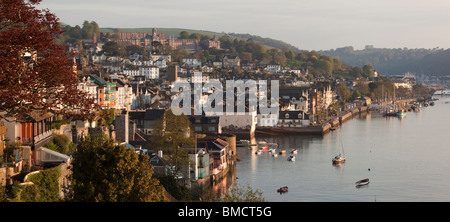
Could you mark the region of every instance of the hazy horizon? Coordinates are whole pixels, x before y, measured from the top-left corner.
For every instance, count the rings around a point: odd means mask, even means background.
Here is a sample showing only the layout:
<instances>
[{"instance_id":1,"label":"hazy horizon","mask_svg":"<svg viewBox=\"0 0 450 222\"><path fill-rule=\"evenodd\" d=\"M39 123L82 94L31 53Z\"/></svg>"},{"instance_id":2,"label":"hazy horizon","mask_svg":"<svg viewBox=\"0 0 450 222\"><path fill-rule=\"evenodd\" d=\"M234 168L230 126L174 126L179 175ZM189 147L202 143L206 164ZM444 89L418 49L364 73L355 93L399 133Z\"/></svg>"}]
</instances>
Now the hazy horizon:
<instances>
[{"instance_id":1,"label":"hazy horizon","mask_svg":"<svg viewBox=\"0 0 450 222\"><path fill-rule=\"evenodd\" d=\"M356 49L362 49L367 45L372 45L376 48L450 48L450 12L450 1L440 0L421 1L417 0L384 0L365 2L358 0L344 0L340 1L328 0L309 1L305 0L289 1L248 0L240 1L234 0L222 1L202 0L182 1L178 0L154 1L130 0L126 2L115 0L99 0L95 1L80 0L75 2L66 0L44 0L37 8L47 8L59 18L61 22L73 26L82 24L84 20L95 21L103 28L174 28L200 30L216 32L250 34L280 40L302 49L315 51L334 49L347 46L352 46Z\"/></svg>"}]
</instances>

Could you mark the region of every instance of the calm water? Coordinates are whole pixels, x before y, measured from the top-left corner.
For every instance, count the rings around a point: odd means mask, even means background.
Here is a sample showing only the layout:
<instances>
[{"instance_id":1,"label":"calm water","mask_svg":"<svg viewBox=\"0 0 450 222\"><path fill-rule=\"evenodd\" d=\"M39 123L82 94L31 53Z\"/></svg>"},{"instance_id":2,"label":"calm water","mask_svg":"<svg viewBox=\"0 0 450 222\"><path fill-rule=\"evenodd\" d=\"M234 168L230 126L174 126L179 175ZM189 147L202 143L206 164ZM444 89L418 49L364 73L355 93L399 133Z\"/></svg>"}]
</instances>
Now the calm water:
<instances>
[{"instance_id":1,"label":"calm water","mask_svg":"<svg viewBox=\"0 0 450 222\"><path fill-rule=\"evenodd\" d=\"M322 137L300 136L266 137L258 137L257 140L265 140L269 142L275 142L279 144L278 151L285 148L287 152L294 148L298 149L295 162L286 161L289 154L274 157L265 150L260 156L255 154L256 149L238 148L237 154L240 160L236 167L237 184L249 184L252 188L262 190L267 201L282 202L326 202L330 201L363 202L389 202L396 201L405 202L450 201L450 104L445 104L445 101L450 101L450 97L436 97L435 106L423 107L420 112L408 112L406 117L402 118L393 117L385 118L376 113L372 113L347 121L337 130ZM347 159L342 166L334 166L331 161L333 157L341 152L340 139ZM355 182L365 178L370 178L370 184L359 188L355 188ZM289 192L281 195L275 191L282 186L289 186Z\"/></svg>"}]
</instances>

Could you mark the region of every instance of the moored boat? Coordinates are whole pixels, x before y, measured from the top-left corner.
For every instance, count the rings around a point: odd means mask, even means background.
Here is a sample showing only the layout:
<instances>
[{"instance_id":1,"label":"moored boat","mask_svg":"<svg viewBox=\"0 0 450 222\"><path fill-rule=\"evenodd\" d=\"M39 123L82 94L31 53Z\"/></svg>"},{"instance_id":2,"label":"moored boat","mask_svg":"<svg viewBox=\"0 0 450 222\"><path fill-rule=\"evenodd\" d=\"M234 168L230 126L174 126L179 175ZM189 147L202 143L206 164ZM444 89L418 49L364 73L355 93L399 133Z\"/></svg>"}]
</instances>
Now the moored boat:
<instances>
[{"instance_id":1,"label":"moored boat","mask_svg":"<svg viewBox=\"0 0 450 222\"><path fill-rule=\"evenodd\" d=\"M295 154L297 154L297 149L292 149L290 153Z\"/></svg>"},{"instance_id":2,"label":"moored boat","mask_svg":"<svg viewBox=\"0 0 450 222\"><path fill-rule=\"evenodd\" d=\"M286 150L282 150L278 153L281 155L285 155L286 154Z\"/></svg>"},{"instance_id":3,"label":"moored boat","mask_svg":"<svg viewBox=\"0 0 450 222\"><path fill-rule=\"evenodd\" d=\"M341 163L344 163L346 158L342 155L340 154L336 156L332 159L332 162L335 164Z\"/></svg>"},{"instance_id":4,"label":"moored boat","mask_svg":"<svg viewBox=\"0 0 450 222\"><path fill-rule=\"evenodd\" d=\"M355 181L356 186L361 186L368 185L369 184L369 180L367 177L366 179L360 180L356 182Z\"/></svg>"},{"instance_id":5,"label":"moored boat","mask_svg":"<svg viewBox=\"0 0 450 222\"><path fill-rule=\"evenodd\" d=\"M266 151L269 149L269 144L265 141L259 141L258 143L259 149Z\"/></svg>"},{"instance_id":6,"label":"moored boat","mask_svg":"<svg viewBox=\"0 0 450 222\"><path fill-rule=\"evenodd\" d=\"M295 156L291 155L292 156L289 156L287 160L293 162L295 161Z\"/></svg>"},{"instance_id":7,"label":"moored boat","mask_svg":"<svg viewBox=\"0 0 450 222\"><path fill-rule=\"evenodd\" d=\"M282 187L278 189L277 188L277 192L282 193L288 192L288 188L289 187L285 186L283 187Z\"/></svg>"}]
</instances>

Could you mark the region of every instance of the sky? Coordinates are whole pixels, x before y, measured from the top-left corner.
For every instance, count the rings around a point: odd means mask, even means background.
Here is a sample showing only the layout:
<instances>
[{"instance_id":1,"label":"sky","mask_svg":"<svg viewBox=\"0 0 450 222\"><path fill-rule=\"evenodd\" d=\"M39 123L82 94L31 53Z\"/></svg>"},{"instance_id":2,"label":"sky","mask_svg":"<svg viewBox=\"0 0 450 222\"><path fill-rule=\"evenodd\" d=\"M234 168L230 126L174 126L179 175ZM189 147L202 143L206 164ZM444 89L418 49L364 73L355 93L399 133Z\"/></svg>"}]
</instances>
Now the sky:
<instances>
[{"instance_id":1,"label":"sky","mask_svg":"<svg viewBox=\"0 0 450 222\"><path fill-rule=\"evenodd\" d=\"M280 40L304 50L325 50L348 46L352 46L356 49L361 49L368 45L372 45L377 48L450 48L450 1L445 0L294 0L139 0L44 0L37 8L47 8L59 18L61 22L73 26L82 24L84 20L96 21L101 28L180 28L230 33L246 33Z\"/></svg>"}]
</instances>

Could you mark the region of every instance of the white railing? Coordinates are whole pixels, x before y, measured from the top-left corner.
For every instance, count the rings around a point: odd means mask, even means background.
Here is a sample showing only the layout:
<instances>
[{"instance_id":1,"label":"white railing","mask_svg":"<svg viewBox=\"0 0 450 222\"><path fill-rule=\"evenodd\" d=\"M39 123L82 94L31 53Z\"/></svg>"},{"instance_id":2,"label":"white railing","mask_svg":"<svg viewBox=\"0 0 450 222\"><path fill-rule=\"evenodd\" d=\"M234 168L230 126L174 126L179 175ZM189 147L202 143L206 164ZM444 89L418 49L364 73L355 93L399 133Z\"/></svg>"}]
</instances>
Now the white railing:
<instances>
[{"instance_id":1,"label":"white railing","mask_svg":"<svg viewBox=\"0 0 450 222\"><path fill-rule=\"evenodd\" d=\"M47 138L48 137L52 135L52 132L51 131L47 131L39 135L34 137L34 143L37 143L42 140Z\"/></svg>"}]
</instances>

